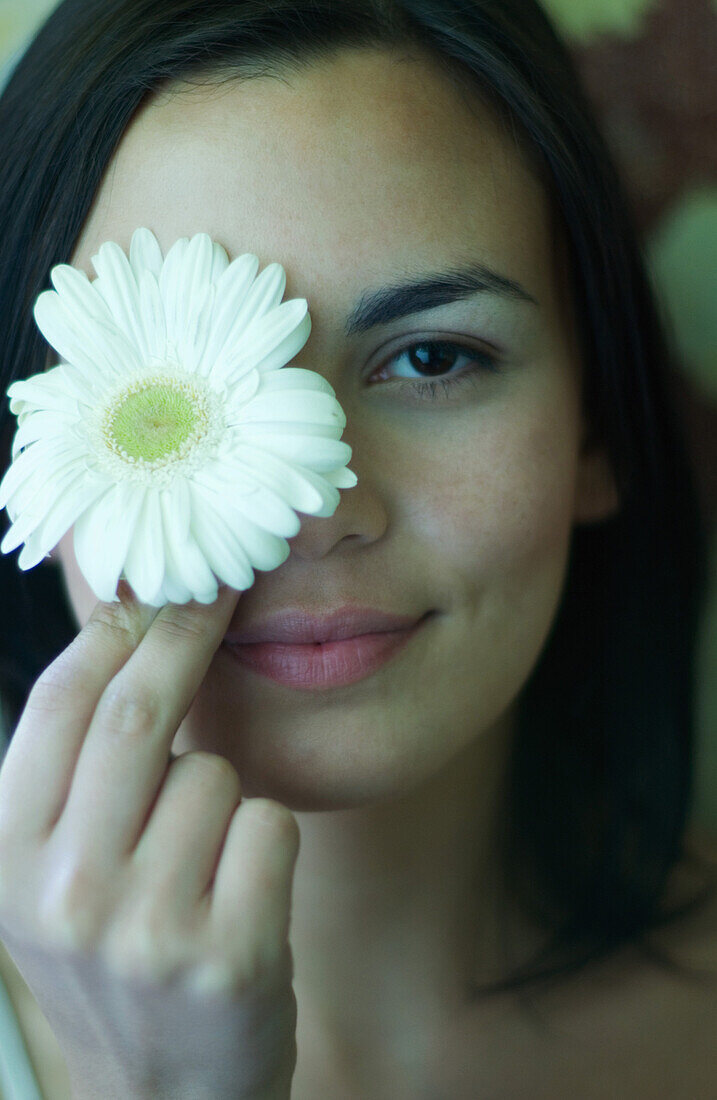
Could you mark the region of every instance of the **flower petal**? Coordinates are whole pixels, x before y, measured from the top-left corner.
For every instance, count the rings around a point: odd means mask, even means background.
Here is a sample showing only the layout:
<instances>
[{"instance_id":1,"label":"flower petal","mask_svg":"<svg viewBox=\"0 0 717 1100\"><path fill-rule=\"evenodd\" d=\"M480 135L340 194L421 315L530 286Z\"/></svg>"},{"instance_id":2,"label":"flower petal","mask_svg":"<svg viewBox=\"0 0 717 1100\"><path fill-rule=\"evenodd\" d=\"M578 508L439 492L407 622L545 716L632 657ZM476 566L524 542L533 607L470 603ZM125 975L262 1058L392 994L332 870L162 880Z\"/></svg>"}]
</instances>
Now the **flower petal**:
<instances>
[{"instance_id":1,"label":"flower petal","mask_svg":"<svg viewBox=\"0 0 717 1100\"><path fill-rule=\"evenodd\" d=\"M229 389L222 387L215 387L224 396L226 421L229 427L233 424L236 414L241 412L244 406L258 391L261 379L258 371L250 368L243 377L234 381Z\"/></svg>"},{"instance_id":2,"label":"flower petal","mask_svg":"<svg viewBox=\"0 0 717 1100\"><path fill-rule=\"evenodd\" d=\"M161 585L164 572L164 555L162 521L158 492L150 487L146 492L143 504L139 514L133 539L130 544L125 563L124 571L128 582L141 602L150 603Z\"/></svg>"},{"instance_id":3,"label":"flower petal","mask_svg":"<svg viewBox=\"0 0 717 1100\"><path fill-rule=\"evenodd\" d=\"M248 252L234 260L222 274L216 285L216 293L211 325L211 333L202 357L195 369L205 376L209 374L222 349L229 339L236 340L240 332L235 323L240 309L255 278L259 265L259 258ZM243 329L247 323L247 317L240 322Z\"/></svg>"},{"instance_id":4,"label":"flower petal","mask_svg":"<svg viewBox=\"0 0 717 1100\"><path fill-rule=\"evenodd\" d=\"M281 263L269 263L257 277L247 293L241 312L245 314L247 323L263 316L280 304L286 285L286 275Z\"/></svg>"},{"instance_id":5,"label":"flower petal","mask_svg":"<svg viewBox=\"0 0 717 1100\"><path fill-rule=\"evenodd\" d=\"M169 251L160 277L160 286L167 316L168 337L178 351L182 346L185 331L195 302L202 300L210 281L213 259L212 239L205 233L197 233L190 240L182 238L186 243L177 250L177 241Z\"/></svg>"},{"instance_id":6,"label":"flower petal","mask_svg":"<svg viewBox=\"0 0 717 1100\"><path fill-rule=\"evenodd\" d=\"M98 290L96 282L91 282L85 271L76 269L66 264L59 264L52 269L50 275L51 280L62 301L77 319L90 316L102 326L118 327L116 319Z\"/></svg>"},{"instance_id":7,"label":"flower petal","mask_svg":"<svg viewBox=\"0 0 717 1100\"><path fill-rule=\"evenodd\" d=\"M192 597L191 593L176 577L172 569L170 558L166 556L164 579L156 597L156 606L161 606L167 603L183 604L189 601Z\"/></svg>"},{"instance_id":8,"label":"flower petal","mask_svg":"<svg viewBox=\"0 0 717 1100\"><path fill-rule=\"evenodd\" d=\"M49 555L49 550L44 544L35 530L28 535L23 548L18 558L18 567L24 571L34 567Z\"/></svg>"},{"instance_id":9,"label":"flower petal","mask_svg":"<svg viewBox=\"0 0 717 1100\"><path fill-rule=\"evenodd\" d=\"M287 559L290 552L290 548L286 540L268 531L245 516L230 512L226 518L233 531L234 529L255 570L268 571L275 569Z\"/></svg>"},{"instance_id":10,"label":"flower petal","mask_svg":"<svg viewBox=\"0 0 717 1100\"><path fill-rule=\"evenodd\" d=\"M78 566L98 599L110 602L115 599L116 589L144 502L146 489L131 482L122 482L113 486L86 511L76 522L73 534L73 543Z\"/></svg>"},{"instance_id":11,"label":"flower petal","mask_svg":"<svg viewBox=\"0 0 717 1100\"><path fill-rule=\"evenodd\" d=\"M189 238L185 237L178 239L170 248L164 260L159 279L159 287L163 303L167 326L167 339L176 348L180 334L180 322L177 317L179 296L183 283L183 262L186 251L189 245Z\"/></svg>"},{"instance_id":12,"label":"flower petal","mask_svg":"<svg viewBox=\"0 0 717 1100\"><path fill-rule=\"evenodd\" d=\"M77 465L73 464L47 478L46 474L40 478L36 478L29 492L23 493L19 502L14 501L8 507L8 514L15 517L10 528L5 534L0 548L3 553L10 553L18 548L42 523L57 496L62 493L65 486L75 481L78 475Z\"/></svg>"},{"instance_id":13,"label":"flower petal","mask_svg":"<svg viewBox=\"0 0 717 1100\"><path fill-rule=\"evenodd\" d=\"M301 391L329 395L335 399L335 392L327 380L317 373L299 368L284 367L280 370L267 373L260 376L255 372L256 377L260 377L261 385L259 392L263 399L268 394L281 393L289 408L293 408L294 402L290 395ZM244 418L243 407L254 393L246 393L243 389L245 378L240 383L236 383L230 387L226 400L227 423L234 426ZM315 421L303 423L302 430L307 434L337 439L341 436L344 424L339 428L333 418L321 424ZM263 423L251 420L251 431L256 434L266 431L277 431L277 424L268 419ZM345 415L337 401L335 408ZM246 420L241 431L247 431ZM265 405L271 405L268 397Z\"/></svg>"},{"instance_id":14,"label":"flower petal","mask_svg":"<svg viewBox=\"0 0 717 1100\"><path fill-rule=\"evenodd\" d=\"M77 418L68 416L55 410L49 411L38 410L25 417L16 432L13 442L13 447L15 451L35 441L60 436L66 436L68 425L74 424Z\"/></svg>"},{"instance_id":15,"label":"flower petal","mask_svg":"<svg viewBox=\"0 0 717 1100\"><path fill-rule=\"evenodd\" d=\"M322 475L330 484L339 488L350 488L355 486L358 482L357 475L353 472L344 466L332 471L328 471Z\"/></svg>"},{"instance_id":16,"label":"flower petal","mask_svg":"<svg viewBox=\"0 0 717 1100\"><path fill-rule=\"evenodd\" d=\"M183 257L182 268L176 286L176 333L175 342L179 359L188 369L192 369L186 361L187 350L194 361L198 358L195 348L195 341L202 337L205 341L210 317L204 318L204 311L214 293L210 279L213 262L213 251L211 238L205 233L199 233L191 238ZM203 349L203 344L199 349L199 355Z\"/></svg>"},{"instance_id":17,"label":"flower petal","mask_svg":"<svg viewBox=\"0 0 717 1100\"><path fill-rule=\"evenodd\" d=\"M319 474L305 468L301 468L300 473L302 478L312 485L321 499L321 503L317 506L310 509L301 509L307 514L325 518L333 515L340 502L340 495L331 480L331 474Z\"/></svg>"},{"instance_id":18,"label":"flower petal","mask_svg":"<svg viewBox=\"0 0 717 1100\"><path fill-rule=\"evenodd\" d=\"M97 498L106 492L107 482L102 479L88 479L86 471L80 471L71 484L63 486L51 505L41 524L35 529L34 538L38 544L35 552L28 544L18 557L18 564L21 569L32 569L50 550L54 548L83 512L92 505Z\"/></svg>"},{"instance_id":19,"label":"flower petal","mask_svg":"<svg viewBox=\"0 0 717 1100\"><path fill-rule=\"evenodd\" d=\"M279 496L265 486L250 495L243 495L232 501L233 509L273 534L286 538L294 537L300 530L301 522L296 513Z\"/></svg>"},{"instance_id":20,"label":"flower petal","mask_svg":"<svg viewBox=\"0 0 717 1100\"><path fill-rule=\"evenodd\" d=\"M241 305L236 313L225 343L216 357L213 369L222 373L226 371L226 361L233 358L247 328L262 319L279 305L286 285L286 273L279 263L271 263L258 275L249 289Z\"/></svg>"},{"instance_id":21,"label":"flower petal","mask_svg":"<svg viewBox=\"0 0 717 1100\"><path fill-rule=\"evenodd\" d=\"M215 287L208 283L203 292L193 297L184 332L178 349L180 361L186 370L194 371L201 359L211 331L211 323L215 292Z\"/></svg>"},{"instance_id":22,"label":"flower petal","mask_svg":"<svg viewBox=\"0 0 717 1100\"><path fill-rule=\"evenodd\" d=\"M48 342L81 375L83 383L93 395L99 393L109 381L115 380L130 367L140 367L141 363L137 348L121 333L90 318L80 318L66 308L66 304L56 291L45 291L38 296L33 311L36 323Z\"/></svg>"},{"instance_id":23,"label":"flower petal","mask_svg":"<svg viewBox=\"0 0 717 1100\"><path fill-rule=\"evenodd\" d=\"M253 585L254 579L251 556L241 536L227 522L220 509L209 499L201 488L191 485L192 503L192 534L214 573L225 583L239 591L245 590Z\"/></svg>"},{"instance_id":24,"label":"flower petal","mask_svg":"<svg viewBox=\"0 0 717 1100\"><path fill-rule=\"evenodd\" d=\"M326 473L349 462L352 454L352 448L343 441L305 434L264 431L253 435L253 425L246 427L242 439L260 451L265 450L300 466L309 468L319 473Z\"/></svg>"},{"instance_id":25,"label":"flower petal","mask_svg":"<svg viewBox=\"0 0 717 1100\"><path fill-rule=\"evenodd\" d=\"M184 599L194 598L201 602L212 602L217 596L217 583L210 567L190 531L191 513L191 496L187 481L177 478L170 488L161 492L160 498L165 536L165 550L168 573L190 594Z\"/></svg>"},{"instance_id":26,"label":"flower petal","mask_svg":"<svg viewBox=\"0 0 717 1100\"><path fill-rule=\"evenodd\" d=\"M294 423L268 420L242 423L235 423L232 413L232 419L228 421L231 425L237 438L261 447L263 438L282 432L290 433L296 435L300 434L308 440L312 438L322 438L335 441L339 439L342 433L342 429L329 423L311 423L307 421L298 421Z\"/></svg>"},{"instance_id":27,"label":"flower petal","mask_svg":"<svg viewBox=\"0 0 717 1100\"><path fill-rule=\"evenodd\" d=\"M317 515L323 512L329 501L333 503L330 514L334 511L339 501L338 495L319 476L303 468L298 468L265 451L260 451L250 446L241 446L236 448L231 458L222 461L221 466L226 472L227 479L233 482L239 479L239 475L249 472L258 480L282 496L291 507L306 514Z\"/></svg>"},{"instance_id":28,"label":"flower petal","mask_svg":"<svg viewBox=\"0 0 717 1100\"><path fill-rule=\"evenodd\" d=\"M17 523L28 523L33 527L37 526L59 494L63 492L65 487L79 475L86 474L90 485L94 480L94 476L86 471L82 457L75 453L64 456L54 464L50 470L42 464L38 466L25 481L20 489L12 495L7 504L8 515L17 517Z\"/></svg>"},{"instance_id":29,"label":"flower petal","mask_svg":"<svg viewBox=\"0 0 717 1100\"><path fill-rule=\"evenodd\" d=\"M262 483L253 477L254 486L238 493L233 490L231 478L226 475L217 464L211 473L206 469L195 472L193 479L194 483L208 489L219 496L225 498L226 504L273 533L283 537L292 537L297 534L300 528L300 522L296 514L280 495L271 488L267 482Z\"/></svg>"},{"instance_id":30,"label":"flower petal","mask_svg":"<svg viewBox=\"0 0 717 1100\"><path fill-rule=\"evenodd\" d=\"M78 411L78 403L87 404L91 396L71 365L62 364L34 375L27 379L14 382L8 387L7 394L10 399L10 411L20 419L32 411L50 409L61 411Z\"/></svg>"},{"instance_id":31,"label":"flower petal","mask_svg":"<svg viewBox=\"0 0 717 1100\"><path fill-rule=\"evenodd\" d=\"M318 391L336 396L335 390L324 376L314 371L301 368L285 366L279 371L264 372L261 377L262 387L262 393L272 390L292 391L301 389Z\"/></svg>"},{"instance_id":32,"label":"flower petal","mask_svg":"<svg viewBox=\"0 0 717 1100\"><path fill-rule=\"evenodd\" d=\"M252 448L239 444L228 458L222 459L220 470L231 484L241 480L242 476L248 474L280 496L292 507L313 515L313 509L322 507L323 497L302 470L266 451L258 452Z\"/></svg>"},{"instance_id":33,"label":"flower petal","mask_svg":"<svg viewBox=\"0 0 717 1100\"><path fill-rule=\"evenodd\" d=\"M207 233L197 233L191 239L185 255L185 299L181 303L184 317L188 315L193 300L202 298L206 293L207 286L211 286L211 277L214 260L213 242Z\"/></svg>"},{"instance_id":34,"label":"flower petal","mask_svg":"<svg viewBox=\"0 0 717 1100\"><path fill-rule=\"evenodd\" d=\"M141 359L146 359L148 352L140 313L138 284L130 262L124 251L115 242L109 241L101 245L97 254L91 259L98 276L93 285L107 304L119 328L130 337L135 347L139 350Z\"/></svg>"},{"instance_id":35,"label":"flower petal","mask_svg":"<svg viewBox=\"0 0 717 1100\"><path fill-rule=\"evenodd\" d=\"M180 544L189 537L191 518L191 496L189 484L185 478L179 477L173 481L169 487L160 493L160 500L163 516L164 529L168 538Z\"/></svg>"},{"instance_id":36,"label":"flower petal","mask_svg":"<svg viewBox=\"0 0 717 1100\"><path fill-rule=\"evenodd\" d=\"M239 556L239 561L247 559L254 569L271 570L281 564L289 556L289 547L286 540L269 532L232 508L228 508L223 495L208 494L205 488L191 484L192 498L192 531L215 572L228 584L237 588L241 587L215 566L211 554L212 536L220 529L230 532L231 536L224 548L237 542L243 556ZM211 523L216 523L216 529L212 528ZM199 521L204 516L204 525Z\"/></svg>"},{"instance_id":37,"label":"flower petal","mask_svg":"<svg viewBox=\"0 0 717 1100\"><path fill-rule=\"evenodd\" d=\"M50 517L51 527L57 514L62 516L67 493L74 498L78 489L83 489L88 505L94 498L94 489L99 481L88 475L83 466L71 461L60 469L54 468L49 475L45 469L37 470L44 476L34 478L28 489L8 506L8 514L17 517L4 537L1 548L3 553L8 553L15 549L32 534L38 535L35 541L43 544L40 558L53 547L71 524L75 517L62 529L53 543L47 544L47 538L52 537L52 530L46 535L42 533Z\"/></svg>"},{"instance_id":38,"label":"flower petal","mask_svg":"<svg viewBox=\"0 0 717 1100\"><path fill-rule=\"evenodd\" d=\"M234 375L241 376L250 366L261 372L276 372L297 355L308 339L311 329L311 322L304 299L295 299L282 304L270 313L256 326L252 325L243 335L234 353L223 355L215 366L215 373L229 385Z\"/></svg>"},{"instance_id":39,"label":"flower petal","mask_svg":"<svg viewBox=\"0 0 717 1100\"><path fill-rule=\"evenodd\" d=\"M217 598L218 586L217 581L204 555L191 535L178 548L169 538L165 542L165 574L163 584L164 595L170 602L185 603L193 599L200 603L211 603Z\"/></svg>"},{"instance_id":40,"label":"flower petal","mask_svg":"<svg viewBox=\"0 0 717 1100\"><path fill-rule=\"evenodd\" d=\"M216 598L219 588L216 577L211 570L205 554L199 548L195 539L190 534L178 548L168 538L164 546L165 555L164 594L175 604L185 604L191 599L196 599L198 604L212 604Z\"/></svg>"},{"instance_id":41,"label":"flower petal","mask_svg":"<svg viewBox=\"0 0 717 1100\"><path fill-rule=\"evenodd\" d=\"M346 417L336 398L328 394L313 390L273 390L266 393L260 388L256 395L246 403L240 413L234 413L234 423L241 425L265 424L274 426L272 430L278 431L285 428L289 431L295 431L305 424L314 424L331 427L340 436L346 424Z\"/></svg>"},{"instance_id":42,"label":"flower petal","mask_svg":"<svg viewBox=\"0 0 717 1100\"><path fill-rule=\"evenodd\" d=\"M20 453L8 468L0 484L0 508L5 507L10 499L20 490L27 492L32 486L32 479L36 477L46 480L49 472L57 469L68 461L81 461L80 451L65 439L60 438L52 440L37 442Z\"/></svg>"},{"instance_id":43,"label":"flower petal","mask_svg":"<svg viewBox=\"0 0 717 1100\"><path fill-rule=\"evenodd\" d=\"M229 265L229 258L227 253L223 246L214 240L213 244L212 265L210 275L211 284L216 284Z\"/></svg>"},{"instance_id":44,"label":"flower petal","mask_svg":"<svg viewBox=\"0 0 717 1100\"><path fill-rule=\"evenodd\" d=\"M141 321L144 337L144 343L148 356L164 360L167 353L167 326L164 306L157 279L153 272L145 269L140 273L139 292L139 304Z\"/></svg>"},{"instance_id":45,"label":"flower petal","mask_svg":"<svg viewBox=\"0 0 717 1100\"><path fill-rule=\"evenodd\" d=\"M141 227L134 231L130 244L129 260L139 287L143 271L148 270L158 279L162 268L163 259L161 249L156 237L149 229Z\"/></svg>"},{"instance_id":46,"label":"flower petal","mask_svg":"<svg viewBox=\"0 0 717 1100\"><path fill-rule=\"evenodd\" d=\"M137 357L139 349L131 331L115 314L102 293L102 280L96 278L91 285L86 274L75 270L65 265L58 265L51 273L51 279L56 285L56 296L66 322L83 347L87 348L93 359L105 357L110 368L116 369L116 358ZM120 255L125 255L117 248Z\"/></svg>"}]
</instances>

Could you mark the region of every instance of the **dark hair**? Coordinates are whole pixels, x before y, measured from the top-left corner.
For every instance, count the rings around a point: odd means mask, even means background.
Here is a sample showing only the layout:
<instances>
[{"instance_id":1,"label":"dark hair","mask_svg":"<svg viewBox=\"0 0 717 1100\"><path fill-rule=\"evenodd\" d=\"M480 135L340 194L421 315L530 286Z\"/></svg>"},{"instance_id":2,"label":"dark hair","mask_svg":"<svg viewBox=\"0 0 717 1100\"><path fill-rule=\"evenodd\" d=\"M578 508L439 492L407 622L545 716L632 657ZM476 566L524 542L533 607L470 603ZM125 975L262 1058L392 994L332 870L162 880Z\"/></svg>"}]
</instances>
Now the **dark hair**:
<instances>
[{"instance_id":1,"label":"dark hair","mask_svg":"<svg viewBox=\"0 0 717 1100\"><path fill-rule=\"evenodd\" d=\"M576 966L642 933L661 918L668 873L681 856L691 791L693 752L693 673L698 617L706 586L706 534L683 438L674 410L674 362L649 285L624 193L566 50L535 0L102 0L64 0L50 15L19 62L0 100L0 330L3 334L2 386L44 369L47 348L31 317L34 299L47 286L50 267L70 258L108 162L142 99L168 81L280 74L350 47L424 48L447 72L495 109L543 176L567 247L583 377L583 405L595 444L606 448L621 499L620 512L600 524L575 526L562 600L548 639L521 697L505 812L506 867L513 890L552 932L546 951L509 979L514 984ZM14 559L0 563L4 609L0 654L0 689L14 723L35 677L76 633L58 571L54 565L19 576ZM4 405L0 422L0 468L7 467L15 424Z\"/></svg>"}]
</instances>

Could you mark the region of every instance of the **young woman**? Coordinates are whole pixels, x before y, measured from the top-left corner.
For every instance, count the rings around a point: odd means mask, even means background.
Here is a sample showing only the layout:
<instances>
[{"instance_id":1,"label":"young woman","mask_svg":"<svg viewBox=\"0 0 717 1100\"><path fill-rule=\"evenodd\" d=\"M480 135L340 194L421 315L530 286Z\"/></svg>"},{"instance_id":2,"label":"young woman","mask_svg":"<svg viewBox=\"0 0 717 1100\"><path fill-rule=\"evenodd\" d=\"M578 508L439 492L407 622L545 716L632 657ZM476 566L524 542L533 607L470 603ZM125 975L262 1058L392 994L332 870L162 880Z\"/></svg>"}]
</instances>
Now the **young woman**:
<instances>
[{"instance_id":1,"label":"young woman","mask_svg":"<svg viewBox=\"0 0 717 1100\"><path fill-rule=\"evenodd\" d=\"M286 297L307 297L313 332L291 365L322 373L344 408L357 481L330 518L304 517L287 560L240 595L225 587L214 604L167 605L153 615L121 584L121 603L98 603L76 563L70 530L45 567L23 575L4 558L3 692L11 739L0 774L0 930L5 974L45 1097L436 1100L704 1096L715 1093L717 913L686 825L691 781L693 648L705 580L704 532L670 390L672 365L620 188L563 48L533 0L106 0L63 0L30 46L0 99L0 287L4 388L51 363L30 309L55 263L69 262L94 278L91 258L108 239L127 249L135 227L150 227L165 252L177 238L205 231L234 257L248 251L287 270ZM286 658L287 622L391 634L383 659L363 660L368 642L327 643L313 664L298 645ZM3 470L15 423L3 410Z\"/></svg>"}]
</instances>

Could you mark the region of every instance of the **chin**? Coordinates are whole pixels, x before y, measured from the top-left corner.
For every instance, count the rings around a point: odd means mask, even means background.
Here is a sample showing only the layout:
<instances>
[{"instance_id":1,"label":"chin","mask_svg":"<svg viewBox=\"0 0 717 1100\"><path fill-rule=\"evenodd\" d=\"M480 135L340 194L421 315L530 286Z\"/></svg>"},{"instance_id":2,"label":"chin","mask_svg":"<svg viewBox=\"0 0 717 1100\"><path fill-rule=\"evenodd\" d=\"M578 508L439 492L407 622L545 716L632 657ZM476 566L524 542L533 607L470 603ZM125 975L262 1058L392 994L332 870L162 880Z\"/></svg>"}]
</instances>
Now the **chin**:
<instances>
[{"instance_id":1,"label":"chin","mask_svg":"<svg viewBox=\"0 0 717 1100\"><path fill-rule=\"evenodd\" d=\"M199 750L220 754L232 763L240 778L243 796L270 798L297 812L355 809L397 799L425 783L445 764L445 743L434 738L431 752L419 746L421 728L409 722L402 738L393 722L383 729L380 721L366 721L359 715L353 722L345 710L339 723L326 709L311 715L298 712L289 723L265 712L260 704L232 706L226 695L200 692L177 733L171 750L176 754Z\"/></svg>"}]
</instances>

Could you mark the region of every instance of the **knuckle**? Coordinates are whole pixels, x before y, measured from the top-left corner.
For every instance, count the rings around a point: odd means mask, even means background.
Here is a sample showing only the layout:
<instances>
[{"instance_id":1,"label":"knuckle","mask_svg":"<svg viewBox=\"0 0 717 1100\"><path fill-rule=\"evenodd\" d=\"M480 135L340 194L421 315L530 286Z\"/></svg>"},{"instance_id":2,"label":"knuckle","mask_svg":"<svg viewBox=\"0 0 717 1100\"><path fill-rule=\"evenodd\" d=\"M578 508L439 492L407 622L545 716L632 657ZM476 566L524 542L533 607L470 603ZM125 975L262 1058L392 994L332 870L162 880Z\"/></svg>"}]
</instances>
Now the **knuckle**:
<instances>
[{"instance_id":1,"label":"knuckle","mask_svg":"<svg viewBox=\"0 0 717 1100\"><path fill-rule=\"evenodd\" d=\"M154 630L166 636L169 641L189 642L194 644L206 637L206 626L201 620L197 618L196 613L182 605L172 605L155 620Z\"/></svg>"},{"instance_id":2,"label":"knuckle","mask_svg":"<svg viewBox=\"0 0 717 1100\"><path fill-rule=\"evenodd\" d=\"M209 926L209 936L201 965L209 964L208 983L215 976L218 983L223 980L227 988L238 994L252 993L272 986L290 988L294 975L293 955L289 940L289 914L285 918L273 911L269 913L260 907L256 910L243 909L239 922L235 917L226 920L216 913ZM221 972L215 975L215 969Z\"/></svg>"},{"instance_id":3,"label":"knuckle","mask_svg":"<svg viewBox=\"0 0 717 1100\"><path fill-rule=\"evenodd\" d=\"M150 735L161 722L161 708L159 698L151 691L126 684L115 678L105 690L98 704L95 714L96 720L101 723L102 728L111 734L125 735L131 733L135 735Z\"/></svg>"},{"instance_id":4,"label":"knuckle","mask_svg":"<svg viewBox=\"0 0 717 1100\"><path fill-rule=\"evenodd\" d=\"M101 954L105 965L111 973L123 980L138 982L162 983L170 979L174 971L174 967L170 959L165 956L165 952L152 941L144 937L139 931L130 935L118 936L101 948Z\"/></svg>"},{"instance_id":5,"label":"knuckle","mask_svg":"<svg viewBox=\"0 0 717 1100\"><path fill-rule=\"evenodd\" d=\"M196 966L188 972L185 981L185 987L194 993L211 995L222 994L235 996L243 991L244 982L235 969L225 959L217 958L208 960Z\"/></svg>"},{"instance_id":6,"label":"knuckle","mask_svg":"<svg viewBox=\"0 0 717 1100\"><path fill-rule=\"evenodd\" d=\"M83 669L74 661L66 649L42 671L29 692L25 708L25 714L53 714L65 701L73 702L82 688L84 678Z\"/></svg>"},{"instance_id":7,"label":"knuckle","mask_svg":"<svg viewBox=\"0 0 717 1100\"><path fill-rule=\"evenodd\" d=\"M218 953L200 966L196 968L195 973L200 973L205 984L204 988L208 990L211 982L214 991L226 991L239 996L255 993L267 980L268 976L261 950L252 946L245 945L243 950L236 948L229 952L229 958L226 953L221 958Z\"/></svg>"},{"instance_id":8,"label":"knuckle","mask_svg":"<svg viewBox=\"0 0 717 1100\"><path fill-rule=\"evenodd\" d=\"M133 615L131 608L121 603L107 603L99 602L94 609L91 617L83 628L83 634L90 639L92 644L111 645L114 649L119 641L121 647L134 649L140 642L142 634L140 618L137 614Z\"/></svg>"},{"instance_id":9,"label":"knuckle","mask_svg":"<svg viewBox=\"0 0 717 1100\"><path fill-rule=\"evenodd\" d=\"M123 978L140 982L161 983L166 982L191 962L191 949L186 940L168 927L167 912L155 905L146 904L113 925L103 939L100 950L104 962L114 973Z\"/></svg>"},{"instance_id":10,"label":"knuckle","mask_svg":"<svg viewBox=\"0 0 717 1100\"><path fill-rule=\"evenodd\" d=\"M97 945L103 919L102 904L101 900L104 889L92 872L77 860L66 865L61 874L56 875L41 896L38 912L38 924L45 937L53 944L69 950L86 950Z\"/></svg>"}]
</instances>

